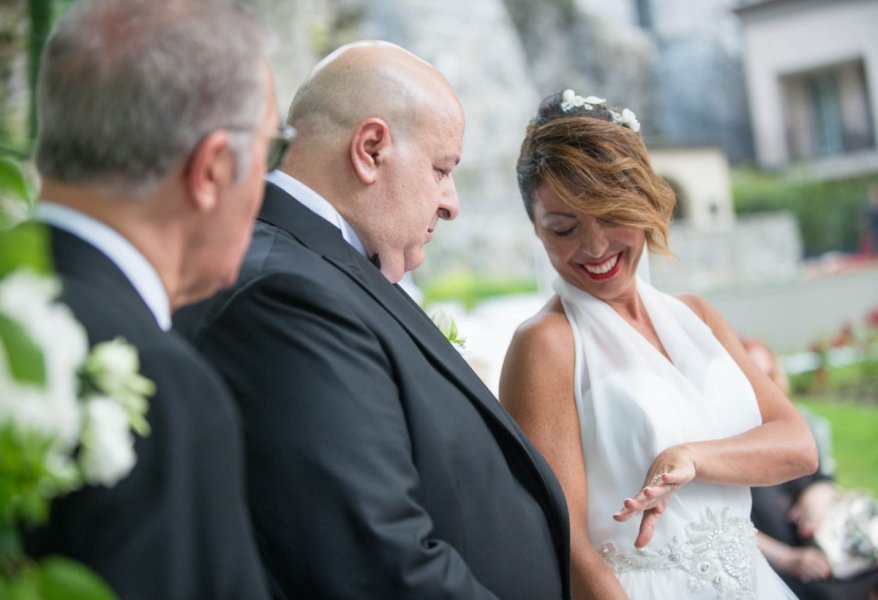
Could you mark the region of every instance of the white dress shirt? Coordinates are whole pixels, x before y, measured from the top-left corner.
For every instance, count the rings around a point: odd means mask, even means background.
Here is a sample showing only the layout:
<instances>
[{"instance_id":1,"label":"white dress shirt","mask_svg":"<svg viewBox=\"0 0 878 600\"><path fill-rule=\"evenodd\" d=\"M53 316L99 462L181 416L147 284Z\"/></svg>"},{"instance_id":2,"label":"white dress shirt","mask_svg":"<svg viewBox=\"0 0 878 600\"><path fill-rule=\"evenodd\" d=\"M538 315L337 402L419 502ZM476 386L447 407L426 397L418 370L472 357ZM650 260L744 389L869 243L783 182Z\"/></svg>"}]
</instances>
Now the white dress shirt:
<instances>
[{"instance_id":1,"label":"white dress shirt","mask_svg":"<svg viewBox=\"0 0 878 600\"><path fill-rule=\"evenodd\" d=\"M292 196L313 212L328 221L340 230L344 239L350 244L362 255L368 257L361 241L351 226L331 204L316 192L300 181L280 170L273 170L266 177L267 181L279 187Z\"/></svg>"},{"instance_id":2,"label":"white dress shirt","mask_svg":"<svg viewBox=\"0 0 878 600\"><path fill-rule=\"evenodd\" d=\"M37 220L70 233L95 247L114 263L129 280L155 317L158 324L163 330L169 330L171 326L170 305L167 293L156 270L138 250L125 238L116 231L105 224L77 210L54 203L48 200L42 200L36 205L35 215Z\"/></svg>"},{"instance_id":3,"label":"white dress shirt","mask_svg":"<svg viewBox=\"0 0 878 600\"><path fill-rule=\"evenodd\" d=\"M295 198L312 211L337 227L341 232L344 239L350 244L362 255L369 258L361 241L350 225L331 204L306 185L283 171L275 170L266 175L266 180L276 185ZM406 272L398 283L417 303L421 302L423 294L414 282L410 272Z\"/></svg>"}]
</instances>

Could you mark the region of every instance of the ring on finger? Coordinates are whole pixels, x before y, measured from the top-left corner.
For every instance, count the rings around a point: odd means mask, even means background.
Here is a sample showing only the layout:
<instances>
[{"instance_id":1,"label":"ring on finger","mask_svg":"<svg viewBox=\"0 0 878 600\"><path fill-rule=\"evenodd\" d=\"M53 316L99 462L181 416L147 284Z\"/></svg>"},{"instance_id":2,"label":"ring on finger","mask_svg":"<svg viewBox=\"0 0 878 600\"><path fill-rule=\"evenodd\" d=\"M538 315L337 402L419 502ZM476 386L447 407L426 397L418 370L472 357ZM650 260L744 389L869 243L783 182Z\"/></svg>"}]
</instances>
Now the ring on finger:
<instances>
[{"instance_id":1,"label":"ring on finger","mask_svg":"<svg viewBox=\"0 0 878 600\"><path fill-rule=\"evenodd\" d=\"M665 473L657 473L653 478L650 484L654 486L660 483L661 483L663 474Z\"/></svg>"}]
</instances>

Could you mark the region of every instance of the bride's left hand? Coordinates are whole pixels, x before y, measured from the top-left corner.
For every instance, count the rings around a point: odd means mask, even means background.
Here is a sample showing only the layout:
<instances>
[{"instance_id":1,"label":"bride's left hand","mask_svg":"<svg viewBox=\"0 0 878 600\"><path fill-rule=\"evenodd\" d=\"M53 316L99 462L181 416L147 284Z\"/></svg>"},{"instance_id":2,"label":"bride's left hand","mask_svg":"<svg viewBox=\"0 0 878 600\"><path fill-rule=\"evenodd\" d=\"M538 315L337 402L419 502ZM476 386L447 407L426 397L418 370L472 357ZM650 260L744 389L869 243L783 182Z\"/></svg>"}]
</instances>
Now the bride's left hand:
<instances>
[{"instance_id":1,"label":"bride's left hand","mask_svg":"<svg viewBox=\"0 0 878 600\"><path fill-rule=\"evenodd\" d=\"M634 545L638 548L644 547L651 541L657 522L676 490L696 477L695 464L690 451L684 446L675 446L665 450L656 457L649 469L642 488L635 497L625 499L621 510L613 515L614 521L623 522L640 513L643 515L637 538Z\"/></svg>"}]
</instances>

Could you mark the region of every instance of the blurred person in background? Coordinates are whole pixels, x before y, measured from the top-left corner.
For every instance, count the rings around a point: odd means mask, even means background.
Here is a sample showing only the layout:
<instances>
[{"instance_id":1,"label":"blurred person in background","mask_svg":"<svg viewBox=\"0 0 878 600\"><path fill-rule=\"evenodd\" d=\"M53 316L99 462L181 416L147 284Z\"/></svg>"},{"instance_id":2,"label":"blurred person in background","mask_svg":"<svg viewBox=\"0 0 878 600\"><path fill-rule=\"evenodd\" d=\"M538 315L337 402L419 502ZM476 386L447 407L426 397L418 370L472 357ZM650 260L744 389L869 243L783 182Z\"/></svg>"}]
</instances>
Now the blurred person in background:
<instances>
[{"instance_id":1,"label":"blurred person in background","mask_svg":"<svg viewBox=\"0 0 878 600\"><path fill-rule=\"evenodd\" d=\"M841 496L834 482L832 469L825 468L830 461L829 448L821 448L820 468L816 473L773 486L752 488L753 503L751 516L758 531L758 546L769 562L801 600L875 600L878 596L878 566L851 577L841 578L834 577L829 559L816 542L815 535ZM754 363L768 375L786 394L789 390L789 379L775 353L764 343L755 339L743 339L743 344ZM809 423L820 424L812 415L805 413Z\"/></svg>"}]
</instances>

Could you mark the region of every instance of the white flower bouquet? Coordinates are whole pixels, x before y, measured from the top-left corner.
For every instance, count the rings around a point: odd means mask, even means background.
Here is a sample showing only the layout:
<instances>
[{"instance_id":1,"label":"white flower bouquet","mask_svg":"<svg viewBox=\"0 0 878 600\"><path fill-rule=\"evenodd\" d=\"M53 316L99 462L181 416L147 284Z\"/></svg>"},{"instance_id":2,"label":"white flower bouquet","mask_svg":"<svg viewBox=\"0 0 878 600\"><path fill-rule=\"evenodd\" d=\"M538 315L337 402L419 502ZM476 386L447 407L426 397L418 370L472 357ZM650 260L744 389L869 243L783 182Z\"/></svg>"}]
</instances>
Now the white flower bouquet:
<instances>
[{"instance_id":1,"label":"white flower bouquet","mask_svg":"<svg viewBox=\"0 0 878 600\"><path fill-rule=\"evenodd\" d=\"M149 429L145 416L148 406L147 397L154 393L154 383L140 375L137 350L120 339L98 344L89 352L87 334L68 308L56 300L61 284L48 272L45 233L40 227L30 225L0 233L0 598L54 598L71 586L81 590L84 598L113 598L113 594L104 583L81 565L60 557L49 557L37 564L23 554L18 528L36 526L47 522L51 500L88 484L112 486L128 474L136 462L133 433L147 436Z\"/></svg>"}]
</instances>

